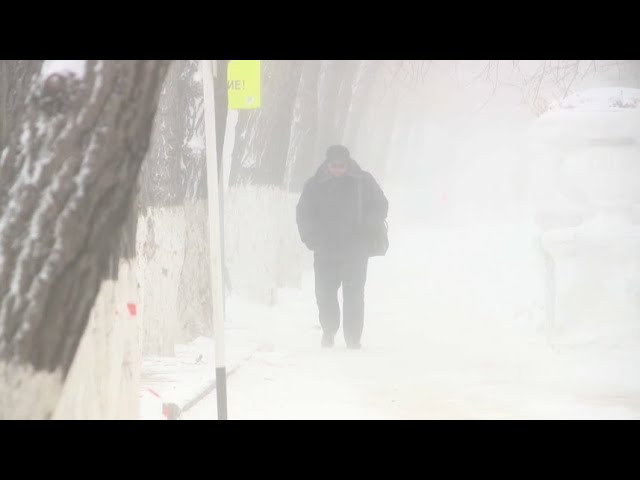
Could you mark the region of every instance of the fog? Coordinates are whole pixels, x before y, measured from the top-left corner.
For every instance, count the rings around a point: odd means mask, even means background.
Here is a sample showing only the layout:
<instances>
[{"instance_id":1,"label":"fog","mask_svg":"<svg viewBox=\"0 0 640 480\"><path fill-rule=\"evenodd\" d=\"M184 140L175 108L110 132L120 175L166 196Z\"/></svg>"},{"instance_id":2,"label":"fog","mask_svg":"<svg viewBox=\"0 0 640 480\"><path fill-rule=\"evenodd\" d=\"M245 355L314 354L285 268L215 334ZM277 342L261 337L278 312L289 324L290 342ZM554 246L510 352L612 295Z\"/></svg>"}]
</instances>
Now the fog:
<instances>
[{"instance_id":1,"label":"fog","mask_svg":"<svg viewBox=\"0 0 640 480\"><path fill-rule=\"evenodd\" d=\"M321 351L310 254L304 251L302 280L298 288L283 289L268 313L237 314L266 346L230 379L229 406L239 418L639 418L639 368L640 233L636 191L640 191L637 63L584 76L569 87L557 79L540 79L534 101L529 97L532 85L508 83L515 74L512 61L489 67L488 78L480 77L488 62L430 62L425 78L404 84L393 101L382 100L378 114L385 116L394 108L395 123L386 130L390 144L383 168L369 157L363 144L347 145L360 165L377 176L389 201L389 251L385 257L371 258L366 290L363 350L348 352L338 331L335 352ZM212 396L185 415L189 418L216 418ZM610 112L616 96L631 101L624 114ZM277 269L291 269L290 256L281 256ZM547 128L547 117L567 111L574 117L554 119ZM605 192L622 189L628 194L611 200ZM255 277L256 272L249 266L234 276ZM529 62L521 68L536 72L542 62ZM251 236L260 236L260 230L246 226ZM578 165L567 167L573 154Z\"/></svg>"},{"instance_id":2,"label":"fog","mask_svg":"<svg viewBox=\"0 0 640 480\"><path fill-rule=\"evenodd\" d=\"M148 149L137 182L136 200L124 225L126 248L115 253L127 268L103 283L57 411L57 418L218 419L220 367L225 367L229 419L640 419L640 61L385 61L369 60L261 61L260 108L219 110L224 97L215 83L216 124L207 123L202 60L172 62L160 92ZM388 252L369 258L364 297L364 323L360 349L346 348L342 317L333 348L322 348L313 253L304 245L296 214L303 190L317 171L324 172L328 146L347 146L352 159L380 185L388 202ZM220 197L206 180L214 146L205 144L205 131L222 143ZM136 317L136 328L108 329L113 304L117 315ZM211 226L212 206L224 213L221 237ZM93 376L96 388L76 394L78 386ZM224 366L214 356L224 344ZM218 61L217 82L227 83ZM215 281L218 269L222 272L222 292ZM343 314L343 288L337 297ZM59 64L46 63L47 74ZM225 327L217 331L214 318Z\"/></svg>"}]
</instances>

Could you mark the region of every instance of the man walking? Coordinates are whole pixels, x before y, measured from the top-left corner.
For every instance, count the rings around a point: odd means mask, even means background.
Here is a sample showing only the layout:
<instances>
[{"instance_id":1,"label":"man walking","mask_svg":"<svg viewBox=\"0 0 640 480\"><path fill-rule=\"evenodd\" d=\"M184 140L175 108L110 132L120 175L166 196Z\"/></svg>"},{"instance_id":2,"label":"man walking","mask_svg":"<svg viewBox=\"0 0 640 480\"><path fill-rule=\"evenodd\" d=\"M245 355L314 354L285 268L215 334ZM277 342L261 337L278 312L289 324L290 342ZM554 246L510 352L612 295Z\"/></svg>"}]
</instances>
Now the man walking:
<instances>
[{"instance_id":1,"label":"man walking","mask_svg":"<svg viewBox=\"0 0 640 480\"><path fill-rule=\"evenodd\" d=\"M296 217L300 237L307 247L314 252L315 291L319 314L319 318L323 333L321 345L326 348L333 347L335 335L340 325L340 310L337 293L341 285L343 293L343 329L346 346L351 349L359 349L364 321L364 292L367 274L368 258L375 255L385 255L388 244L386 236L386 219L388 211L388 202L382 190L371 174L361 169L351 157L348 149L340 144L328 148L325 160L313 177L306 182L297 207Z\"/></svg>"}]
</instances>

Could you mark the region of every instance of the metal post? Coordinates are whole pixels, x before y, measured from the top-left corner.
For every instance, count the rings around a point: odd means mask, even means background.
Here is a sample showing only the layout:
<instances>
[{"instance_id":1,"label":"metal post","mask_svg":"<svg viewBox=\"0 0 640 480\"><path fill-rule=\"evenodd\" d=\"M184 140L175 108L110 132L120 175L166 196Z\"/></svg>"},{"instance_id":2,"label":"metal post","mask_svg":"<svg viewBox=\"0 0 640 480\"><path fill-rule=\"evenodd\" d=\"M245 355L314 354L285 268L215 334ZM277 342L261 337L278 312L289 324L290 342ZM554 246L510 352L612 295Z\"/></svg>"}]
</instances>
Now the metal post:
<instances>
[{"instance_id":1,"label":"metal post","mask_svg":"<svg viewBox=\"0 0 640 480\"><path fill-rule=\"evenodd\" d=\"M224 336L224 295L223 263L224 257L222 229L223 213L220 207L222 203L221 197L223 193L221 188L222 180L222 161L217 144L214 85L214 61L202 59L201 63L204 92L204 106L208 201L209 223L210 261L210 272L212 292L212 306L215 349L216 383L218 420L227 420L226 370Z\"/></svg>"}]
</instances>

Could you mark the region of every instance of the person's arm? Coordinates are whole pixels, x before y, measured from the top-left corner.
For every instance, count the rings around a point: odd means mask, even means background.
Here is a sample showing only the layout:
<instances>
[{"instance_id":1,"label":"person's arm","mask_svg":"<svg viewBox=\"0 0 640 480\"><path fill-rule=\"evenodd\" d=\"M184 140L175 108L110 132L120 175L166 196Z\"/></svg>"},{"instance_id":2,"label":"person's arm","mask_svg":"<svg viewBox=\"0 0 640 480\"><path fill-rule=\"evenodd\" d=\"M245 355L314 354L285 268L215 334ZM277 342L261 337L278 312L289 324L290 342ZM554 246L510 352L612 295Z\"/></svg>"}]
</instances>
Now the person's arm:
<instances>
[{"instance_id":1,"label":"person's arm","mask_svg":"<svg viewBox=\"0 0 640 480\"><path fill-rule=\"evenodd\" d=\"M299 233L301 240L310 250L314 250L316 240L315 235L317 229L314 208L311 195L312 185L308 181L304 187L296 209L296 220Z\"/></svg>"}]
</instances>

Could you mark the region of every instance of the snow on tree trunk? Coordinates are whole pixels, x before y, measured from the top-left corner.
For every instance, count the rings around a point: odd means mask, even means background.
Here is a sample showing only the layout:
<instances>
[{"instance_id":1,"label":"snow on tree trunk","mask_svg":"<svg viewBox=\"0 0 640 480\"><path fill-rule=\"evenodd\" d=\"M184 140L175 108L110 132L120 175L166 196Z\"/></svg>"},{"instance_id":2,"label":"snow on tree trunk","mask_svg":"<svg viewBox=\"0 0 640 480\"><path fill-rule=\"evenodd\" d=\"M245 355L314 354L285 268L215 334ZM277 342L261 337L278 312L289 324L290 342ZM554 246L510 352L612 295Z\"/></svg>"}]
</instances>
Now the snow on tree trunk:
<instances>
[{"instance_id":1,"label":"snow on tree trunk","mask_svg":"<svg viewBox=\"0 0 640 480\"><path fill-rule=\"evenodd\" d=\"M8 144L0 154L0 418L50 418L81 339L102 280L106 277L109 255L117 247L123 222L131 209L139 170L147 149L160 89L169 61L46 61L40 75L29 90L19 124L12 127Z\"/></svg>"},{"instance_id":2,"label":"snow on tree trunk","mask_svg":"<svg viewBox=\"0 0 640 480\"><path fill-rule=\"evenodd\" d=\"M42 65L42 61L29 60L2 60L0 63L0 150L7 145L12 128L17 124L23 111L22 104L26 99L26 94L30 86L34 76L39 74Z\"/></svg>"}]
</instances>

